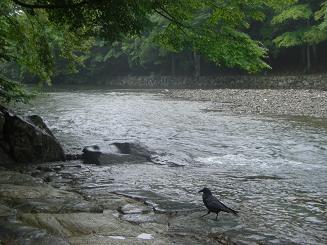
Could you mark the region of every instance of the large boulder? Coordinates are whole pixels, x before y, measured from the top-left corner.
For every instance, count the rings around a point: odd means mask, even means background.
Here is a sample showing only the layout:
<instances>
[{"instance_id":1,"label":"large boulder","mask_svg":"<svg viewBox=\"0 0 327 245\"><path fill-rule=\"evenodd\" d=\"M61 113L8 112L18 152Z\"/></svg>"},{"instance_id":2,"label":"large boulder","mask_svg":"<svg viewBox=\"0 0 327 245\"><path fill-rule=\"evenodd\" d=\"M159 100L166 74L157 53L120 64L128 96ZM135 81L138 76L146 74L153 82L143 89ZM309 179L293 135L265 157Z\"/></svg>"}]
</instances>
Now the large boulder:
<instances>
[{"instance_id":1,"label":"large boulder","mask_svg":"<svg viewBox=\"0 0 327 245\"><path fill-rule=\"evenodd\" d=\"M5 109L0 106L0 165L5 166L9 166L13 164L14 162L14 161L10 155L8 153L10 149L8 143L5 139L4 128L6 120L6 115L4 110Z\"/></svg>"},{"instance_id":2,"label":"large boulder","mask_svg":"<svg viewBox=\"0 0 327 245\"><path fill-rule=\"evenodd\" d=\"M51 131L44 122L42 118L40 116L36 115L31 115L26 117L27 121L28 121L38 127L38 128L43 130L48 134L53 137L54 137L53 133Z\"/></svg>"},{"instance_id":3,"label":"large boulder","mask_svg":"<svg viewBox=\"0 0 327 245\"><path fill-rule=\"evenodd\" d=\"M7 159L7 166L11 159L18 163L33 163L42 162L59 161L65 159L63 149L41 118L37 116L32 116L25 118L15 115L3 107L0 107L0 154L6 156L2 159Z\"/></svg>"}]
</instances>

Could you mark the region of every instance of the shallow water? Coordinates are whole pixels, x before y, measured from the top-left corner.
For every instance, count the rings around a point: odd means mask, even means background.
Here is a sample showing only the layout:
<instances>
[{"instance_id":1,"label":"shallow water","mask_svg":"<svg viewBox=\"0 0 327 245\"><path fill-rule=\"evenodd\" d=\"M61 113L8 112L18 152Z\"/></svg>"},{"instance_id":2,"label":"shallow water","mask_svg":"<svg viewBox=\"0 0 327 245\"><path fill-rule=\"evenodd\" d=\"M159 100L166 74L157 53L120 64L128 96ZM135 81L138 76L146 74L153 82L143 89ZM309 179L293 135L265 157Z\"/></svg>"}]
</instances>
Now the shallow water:
<instances>
[{"instance_id":1,"label":"shallow water","mask_svg":"<svg viewBox=\"0 0 327 245\"><path fill-rule=\"evenodd\" d=\"M97 144L103 148L116 141L140 141L156 152L167 153L170 161L187 165L183 167L170 167L147 163L112 165L109 177L115 179L110 189L143 197L165 209L189 209L202 207L202 200L197 191L205 186L210 187L217 196L230 207L240 211L240 218L235 218L228 214L221 214L219 223L211 221L215 215L204 220L209 227L223 232L239 241L273 243L327 244L327 130L324 122L314 123L308 119L234 115L206 110L211 106L210 102L197 102L169 99L159 92L108 91L104 90L83 90L85 91L53 92L41 96L29 106L28 113L36 113L43 117L67 151L78 152L84 145ZM195 219L193 227L203 226L203 220L199 223ZM106 178L107 170L98 178Z\"/></svg>"}]
</instances>

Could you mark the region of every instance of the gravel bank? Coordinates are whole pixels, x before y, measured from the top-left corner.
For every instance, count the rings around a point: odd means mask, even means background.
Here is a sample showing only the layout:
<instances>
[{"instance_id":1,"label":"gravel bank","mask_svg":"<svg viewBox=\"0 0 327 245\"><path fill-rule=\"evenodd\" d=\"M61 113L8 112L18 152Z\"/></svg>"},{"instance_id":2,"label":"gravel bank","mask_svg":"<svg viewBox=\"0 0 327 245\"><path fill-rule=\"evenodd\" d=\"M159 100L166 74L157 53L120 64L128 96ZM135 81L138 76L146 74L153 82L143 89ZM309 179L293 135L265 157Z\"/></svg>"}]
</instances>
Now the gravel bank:
<instances>
[{"instance_id":1,"label":"gravel bank","mask_svg":"<svg viewBox=\"0 0 327 245\"><path fill-rule=\"evenodd\" d=\"M311 90L296 90L292 89L286 90L271 90L267 89L257 90L235 89L226 89L204 90L174 90L170 91L170 95L175 98L204 101L212 101L213 103L211 108L207 110L249 114L259 114L282 115L305 116L320 118L327 118L327 91Z\"/></svg>"}]
</instances>

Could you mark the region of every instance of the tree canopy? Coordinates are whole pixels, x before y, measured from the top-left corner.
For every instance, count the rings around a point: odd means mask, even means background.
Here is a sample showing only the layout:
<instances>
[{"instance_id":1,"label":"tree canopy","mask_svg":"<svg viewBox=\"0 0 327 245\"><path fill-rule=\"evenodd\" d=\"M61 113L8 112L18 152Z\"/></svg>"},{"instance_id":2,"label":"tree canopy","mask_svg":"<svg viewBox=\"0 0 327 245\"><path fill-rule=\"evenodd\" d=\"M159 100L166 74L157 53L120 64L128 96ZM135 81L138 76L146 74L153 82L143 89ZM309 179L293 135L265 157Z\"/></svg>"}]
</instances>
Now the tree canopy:
<instances>
[{"instance_id":1,"label":"tree canopy","mask_svg":"<svg viewBox=\"0 0 327 245\"><path fill-rule=\"evenodd\" d=\"M24 92L20 81L21 77L13 74L35 74L42 83L50 83L54 74L58 72L56 60L64 60L70 73L91 60L97 65L113 57L128 55L130 63L145 64L150 61L165 62L166 57L174 57L174 53L189 52L202 55L219 66L240 68L250 73L254 73L271 67L265 61L269 50L263 44L264 40L257 39L251 33L252 25L264 21L275 34L273 43L279 48L306 44L311 46L327 39L327 1L289 0L233 0L229 1L215 0L113 0L1 0L0 8L0 99L7 101L24 101L32 95ZM96 51L90 54L88 50ZM107 50L103 56L103 49ZM102 51L97 53L97 49Z\"/></svg>"}]
</instances>

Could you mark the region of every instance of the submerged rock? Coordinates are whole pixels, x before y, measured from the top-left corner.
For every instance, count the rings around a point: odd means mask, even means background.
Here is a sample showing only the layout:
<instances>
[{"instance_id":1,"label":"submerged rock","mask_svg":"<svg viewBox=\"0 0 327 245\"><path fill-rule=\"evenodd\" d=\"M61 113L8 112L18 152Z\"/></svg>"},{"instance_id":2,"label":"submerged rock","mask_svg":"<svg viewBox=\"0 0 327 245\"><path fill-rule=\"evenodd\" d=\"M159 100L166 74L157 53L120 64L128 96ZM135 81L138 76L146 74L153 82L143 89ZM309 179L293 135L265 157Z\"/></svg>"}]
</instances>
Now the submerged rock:
<instances>
[{"instance_id":1,"label":"submerged rock","mask_svg":"<svg viewBox=\"0 0 327 245\"><path fill-rule=\"evenodd\" d=\"M47 162L64 160L64 153L63 149L41 118L37 116L32 116L25 118L19 116L12 113L3 107L0 107L0 157L5 160L3 164L9 165L15 162L20 163L24 163Z\"/></svg>"},{"instance_id":2,"label":"submerged rock","mask_svg":"<svg viewBox=\"0 0 327 245\"><path fill-rule=\"evenodd\" d=\"M87 146L82 150L83 154L82 156L84 163L89 164L100 164L99 158L102 153L100 150L100 147L96 145L91 145L93 146Z\"/></svg>"},{"instance_id":3,"label":"submerged rock","mask_svg":"<svg viewBox=\"0 0 327 245\"><path fill-rule=\"evenodd\" d=\"M116 164L128 162L130 163L135 162L146 162L147 160L147 159L141 156L137 156L128 154L112 153L102 153L99 159L100 164Z\"/></svg>"},{"instance_id":4,"label":"submerged rock","mask_svg":"<svg viewBox=\"0 0 327 245\"><path fill-rule=\"evenodd\" d=\"M145 146L140 143L133 143L125 142L123 143L114 143L109 146L109 150L105 151L100 150L100 147L96 145L88 146L84 147L82 157L84 163L89 164L114 164L128 162L140 162L151 161L151 151ZM79 158L79 155L66 155L66 159L72 159Z\"/></svg>"},{"instance_id":5,"label":"submerged rock","mask_svg":"<svg viewBox=\"0 0 327 245\"><path fill-rule=\"evenodd\" d=\"M120 143L116 142L111 145L113 145L118 148L120 154L126 154L143 157L147 160L150 161L152 152L149 150L148 150L146 146L140 143L131 142L133 143L126 142Z\"/></svg>"},{"instance_id":6,"label":"submerged rock","mask_svg":"<svg viewBox=\"0 0 327 245\"><path fill-rule=\"evenodd\" d=\"M128 163L143 162L150 162L161 165L167 165L171 167L182 167L194 162L191 156L185 153L181 152L167 152L159 153L151 150L146 146L141 143L137 142L116 142L109 145L109 148L103 151L96 145L84 147L82 155L74 154L66 155L66 160L73 160L82 158L86 164L96 164L100 165L111 164Z\"/></svg>"},{"instance_id":7,"label":"submerged rock","mask_svg":"<svg viewBox=\"0 0 327 245\"><path fill-rule=\"evenodd\" d=\"M171 167L182 167L190 164L193 162L193 158L189 155L185 153L181 152L168 152L170 153L163 152L165 153L161 153L153 154L151 157L151 162L161 165L167 165Z\"/></svg>"}]
</instances>

